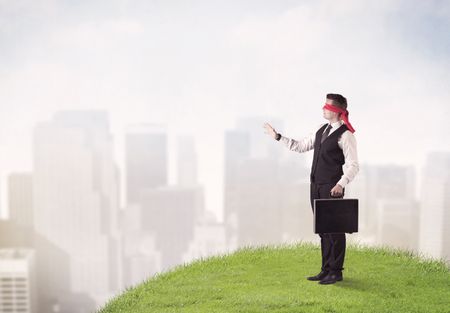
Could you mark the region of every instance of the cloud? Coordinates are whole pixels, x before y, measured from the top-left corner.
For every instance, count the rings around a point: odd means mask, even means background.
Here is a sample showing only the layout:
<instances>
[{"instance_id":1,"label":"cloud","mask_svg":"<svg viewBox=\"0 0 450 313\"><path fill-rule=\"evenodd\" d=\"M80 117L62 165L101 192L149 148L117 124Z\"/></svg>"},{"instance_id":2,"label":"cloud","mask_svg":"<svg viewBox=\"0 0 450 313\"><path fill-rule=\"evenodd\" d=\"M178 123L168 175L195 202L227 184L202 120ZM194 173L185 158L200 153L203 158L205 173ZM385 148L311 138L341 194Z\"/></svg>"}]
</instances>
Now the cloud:
<instances>
[{"instance_id":1,"label":"cloud","mask_svg":"<svg viewBox=\"0 0 450 313\"><path fill-rule=\"evenodd\" d=\"M405 30L402 23L410 22L395 18L408 4L401 1L387 1L372 3L356 1L317 1L298 6L275 16L253 16L246 19L232 30L229 37L234 66L239 75L233 90L237 90L251 101L265 104L265 110L286 120L292 137L300 136L316 123L325 94L329 92L339 92L347 96L349 103L350 118L357 131L362 160L370 162L419 163L426 151L439 148L446 139L444 126L448 107L444 104L449 95L449 89L444 87L449 80L448 64L427 58L420 51L410 48L410 44L404 40ZM404 148L405 143L420 154ZM429 15L435 7L428 7ZM383 144L374 146L375 141Z\"/></svg>"},{"instance_id":2,"label":"cloud","mask_svg":"<svg viewBox=\"0 0 450 313\"><path fill-rule=\"evenodd\" d=\"M94 21L86 21L76 25L72 25L66 28L56 30L53 36L55 45L70 46L80 47L84 48L104 46L106 48L112 48L115 43L131 36L142 34L144 30L144 26L138 21L124 18L126 19L114 19Z\"/></svg>"}]
</instances>

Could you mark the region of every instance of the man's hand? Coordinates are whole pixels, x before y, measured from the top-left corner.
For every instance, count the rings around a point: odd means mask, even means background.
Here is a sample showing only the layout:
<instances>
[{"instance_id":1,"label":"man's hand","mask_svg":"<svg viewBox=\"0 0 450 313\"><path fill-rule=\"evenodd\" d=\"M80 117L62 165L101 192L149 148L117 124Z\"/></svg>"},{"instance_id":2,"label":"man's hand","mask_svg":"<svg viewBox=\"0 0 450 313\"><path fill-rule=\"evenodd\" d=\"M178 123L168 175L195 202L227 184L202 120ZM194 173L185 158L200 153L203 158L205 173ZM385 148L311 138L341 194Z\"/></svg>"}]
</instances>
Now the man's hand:
<instances>
[{"instance_id":1,"label":"man's hand","mask_svg":"<svg viewBox=\"0 0 450 313\"><path fill-rule=\"evenodd\" d=\"M338 184L336 184L331 190L331 192L330 192L332 196L339 197L337 196L342 196L343 192L343 187Z\"/></svg>"},{"instance_id":2,"label":"man's hand","mask_svg":"<svg viewBox=\"0 0 450 313\"><path fill-rule=\"evenodd\" d=\"M269 135L274 139L276 139L276 136L277 134L275 130L270 124L266 123L262 126L264 127L266 131L265 133Z\"/></svg>"}]
</instances>

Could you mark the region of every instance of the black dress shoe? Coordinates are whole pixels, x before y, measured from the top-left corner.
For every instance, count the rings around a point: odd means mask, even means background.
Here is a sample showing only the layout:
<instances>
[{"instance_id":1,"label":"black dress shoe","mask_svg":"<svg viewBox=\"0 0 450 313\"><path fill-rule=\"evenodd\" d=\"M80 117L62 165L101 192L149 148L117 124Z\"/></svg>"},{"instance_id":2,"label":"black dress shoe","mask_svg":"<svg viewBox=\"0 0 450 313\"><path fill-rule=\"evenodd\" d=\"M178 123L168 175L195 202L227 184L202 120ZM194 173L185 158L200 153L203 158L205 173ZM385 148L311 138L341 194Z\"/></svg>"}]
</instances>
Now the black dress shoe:
<instances>
[{"instance_id":1,"label":"black dress shoe","mask_svg":"<svg viewBox=\"0 0 450 313\"><path fill-rule=\"evenodd\" d=\"M343 280L342 273L330 273L327 275L319 281L319 284L333 284L337 282L337 281L341 281Z\"/></svg>"},{"instance_id":2,"label":"black dress shoe","mask_svg":"<svg viewBox=\"0 0 450 313\"><path fill-rule=\"evenodd\" d=\"M320 273L315 276L311 276L306 278L309 280L314 281L318 281L322 279L327 276L329 272L327 271L323 271L323 269Z\"/></svg>"}]
</instances>

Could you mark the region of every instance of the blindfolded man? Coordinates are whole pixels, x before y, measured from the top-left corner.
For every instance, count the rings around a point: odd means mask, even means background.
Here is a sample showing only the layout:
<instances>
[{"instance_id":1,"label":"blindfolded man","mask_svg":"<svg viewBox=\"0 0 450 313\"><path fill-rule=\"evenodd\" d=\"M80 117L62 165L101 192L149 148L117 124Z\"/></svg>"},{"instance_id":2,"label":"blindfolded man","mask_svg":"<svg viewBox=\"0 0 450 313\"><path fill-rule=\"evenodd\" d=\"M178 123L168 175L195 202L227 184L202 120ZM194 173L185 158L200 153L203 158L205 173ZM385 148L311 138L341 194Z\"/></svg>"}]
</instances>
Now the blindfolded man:
<instances>
[{"instance_id":1,"label":"blindfolded man","mask_svg":"<svg viewBox=\"0 0 450 313\"><path fill-rule=\"evenodd\" d=\"M323 107L323 116L329 123L320 124L317 129L299 140L294 139L283 136L279 133L268 123L263 124L267 134L281 142L290 150L301 153L314 150L313 160L311 168L310 181L310 196L311 206L313 210L314 199L325 199L333 197L342 198L345 192L345 186L354 179L359 170L356 140L354 134L355 130L349 122L346 98L339 94L326 94L326 101ZM308 280L317 281L321 284L331 284L343 279L342 271L345 256L346 242L345 233L324 233L319 235L321 239L322 267L319 274L307 278Z\"/></svg>"}]
</instances>

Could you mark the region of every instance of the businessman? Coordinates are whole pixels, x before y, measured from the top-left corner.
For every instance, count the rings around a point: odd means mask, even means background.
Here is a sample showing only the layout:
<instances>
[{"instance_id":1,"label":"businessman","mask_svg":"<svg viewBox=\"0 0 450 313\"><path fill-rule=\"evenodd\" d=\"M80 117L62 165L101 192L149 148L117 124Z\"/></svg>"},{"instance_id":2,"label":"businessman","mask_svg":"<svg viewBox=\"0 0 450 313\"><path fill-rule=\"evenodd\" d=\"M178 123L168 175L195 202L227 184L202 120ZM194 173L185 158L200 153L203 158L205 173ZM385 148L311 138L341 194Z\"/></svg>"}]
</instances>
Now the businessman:
<instances>
[{"instance_id":1,"label":"businessman","mask_svg":"<svg viewBox=\"0 0 450 313\"><path fill-rule=\"evenodd\" d=\"M323 117L329 122L320 125L307 136L299 140L292 139L281 135L270 124L266 123L262 126L266 129L266 133L276 140L281 142L292 151L302 153L314 149L310 178L310 200L313 211L314 199L343 198L345 191L345 186L353 180L359 170L356 141L353 128L348 119L347 102L346 98L339 94L326 94L326 101L323 107ZM321 243L322 266L320 273L314 276L307 277L308 280L317 281L321 284L332 284L343 280L343 274L346 243L345 233L320 233Z\"/></svg>"}]
</instances>

